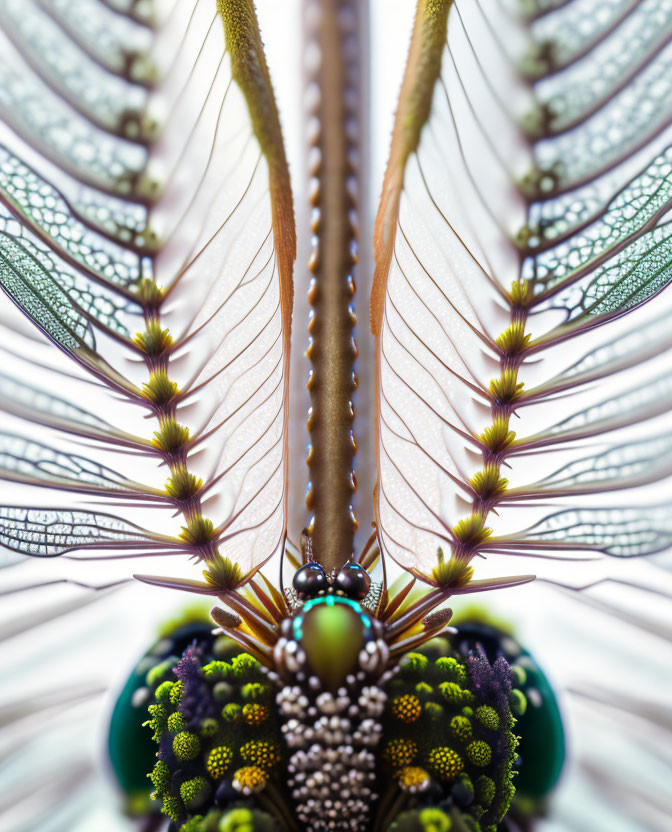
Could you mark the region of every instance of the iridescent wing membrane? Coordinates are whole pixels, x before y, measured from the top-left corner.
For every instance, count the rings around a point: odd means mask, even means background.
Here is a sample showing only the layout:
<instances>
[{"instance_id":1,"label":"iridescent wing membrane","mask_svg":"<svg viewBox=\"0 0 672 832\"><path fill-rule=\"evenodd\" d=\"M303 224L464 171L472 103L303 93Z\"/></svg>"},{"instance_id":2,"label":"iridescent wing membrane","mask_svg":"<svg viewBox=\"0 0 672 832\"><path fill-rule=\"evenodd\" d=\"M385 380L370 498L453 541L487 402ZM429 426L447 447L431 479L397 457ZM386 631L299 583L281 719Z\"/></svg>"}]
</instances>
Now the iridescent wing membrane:
<instances>
[{"instance_id":1,"label":"iridescent wing membrane","mask_svg":"<svg viewBox=\"0 0 672 832\"><path fill-rule=\"evenodd\" d=\"M663 293L672 276L672 8L668 2L604 2L582 0L572 3L454 3L419 2L375 235L377 266L372 301L372 326L378 342L378 452L377 521L384 550L402 565L432 582L461 586L470 581L472 557L490 554L560 557L643 556L670 546L670 477L672 473L670 292Z\"/></svg>"},{"instance_id":2,"label":"iridescent wing membrane","mask_svg":"<svg viewBox=\"0 0 672 832\"><path fill-rule=\"evenodd\" d=\"M207 559L214 587L243 580L284 545L286 506L286 400L295 236L291 193L278 118L251 0L219 4L212 0L159 4L160 17L146 18L147 4L93 0L1 0L0 5L0 284L6 295L1 338L0 409L1 543L5 549L45 557L82 549L137 553L184 553ZM123 515L88 508L84 503L124 504ZM10 299L38 328L31 332L11 310Z\"/></svg>"}]
</instances>

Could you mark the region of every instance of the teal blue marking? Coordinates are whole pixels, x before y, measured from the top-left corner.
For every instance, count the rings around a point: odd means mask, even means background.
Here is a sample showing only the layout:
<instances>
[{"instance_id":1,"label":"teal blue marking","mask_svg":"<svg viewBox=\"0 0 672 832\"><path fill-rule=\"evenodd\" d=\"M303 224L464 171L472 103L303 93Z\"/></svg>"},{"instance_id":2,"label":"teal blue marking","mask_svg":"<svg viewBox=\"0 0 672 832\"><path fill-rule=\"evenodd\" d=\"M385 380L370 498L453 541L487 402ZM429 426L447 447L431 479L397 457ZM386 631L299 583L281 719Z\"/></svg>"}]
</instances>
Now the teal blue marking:
<instances>
[{"instance_id":1,"label":"teal blue marking","mask_svg":"<svg viewBox=\"0 0 672 832\"><path fill-rule=\"evenodd\" d=\"M316 606L321 605L334 606L335 604L349 606L354 612L358 614L364 627L370 629L372 625L370 617L364 613L362 606L356 601L341 596L327 595L312 599L305 603L302 609L303 615L298 616L294 619L293 626L294 639L299 642L302 637L302 630L303 616Z\"/></svg>"},{"instance_id":2,"label":"teal blue marking","mask_svg":"<svg viewBox=\"0 0 672 832\"><path fill-rule=\"evenodd\" d=\"M331 595L327 595L316 598L310 600L304 605L303 610L304 614L306 613L315 606L325 604L329 606L333 606L338 603L338 604L350 606L356 613L361 614L362 612L362 608L360 604L354 600L339 596Z\"/></svg>"}]
</instances>

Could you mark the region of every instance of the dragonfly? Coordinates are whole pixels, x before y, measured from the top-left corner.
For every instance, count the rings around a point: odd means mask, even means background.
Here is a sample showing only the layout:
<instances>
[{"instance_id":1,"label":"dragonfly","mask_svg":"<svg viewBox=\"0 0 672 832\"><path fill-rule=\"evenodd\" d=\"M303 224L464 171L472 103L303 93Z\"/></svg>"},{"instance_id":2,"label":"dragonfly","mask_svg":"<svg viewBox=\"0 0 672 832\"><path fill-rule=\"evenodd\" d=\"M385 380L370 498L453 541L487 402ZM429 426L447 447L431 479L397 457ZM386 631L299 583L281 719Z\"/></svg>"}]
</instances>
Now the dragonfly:
<instances>
[{"instance_id":1,"label":"dragonfly","mask_svg":"<svg viewBox=\"0 0 672 832\"><path fill-rule=\"evenodd\" d=\"M181 623L146 654L113 714L109 749L120 781L141 761L138 783L152 783L143 808L150 830L455 830L455 832L530 829L561 774L565 744L560 712L551 686L535 660L504 626L482 615L453 616L464 595L480 599L542 579L571 592L608 582L637 585L622 569L663 554L672 542L672 6L666 0L408 0L407 56L394 53L385 42L371 58L390 6L356 0L307 0L302 4L301 68L286 69L298 6L248 0L1 0L2 58L0 62L0 522L3 567L27 558L84 560L99 591L133 578L153 586L205 597L213 604L209 621ZM373 159L388 153L387 140L372 121L388 71L400 82L386 166L375 212L370 211ZM670 600L662 581L643 590Z\"/></svg>"}]
</instances>

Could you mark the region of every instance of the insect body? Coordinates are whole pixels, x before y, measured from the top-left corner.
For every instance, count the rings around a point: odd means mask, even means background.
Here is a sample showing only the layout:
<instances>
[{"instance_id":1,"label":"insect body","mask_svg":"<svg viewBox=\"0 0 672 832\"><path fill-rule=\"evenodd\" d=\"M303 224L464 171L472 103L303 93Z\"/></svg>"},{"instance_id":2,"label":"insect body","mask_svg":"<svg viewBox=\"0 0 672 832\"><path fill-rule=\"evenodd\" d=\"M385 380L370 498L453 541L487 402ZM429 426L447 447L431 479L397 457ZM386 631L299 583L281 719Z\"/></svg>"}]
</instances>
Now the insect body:
<instances>
[{"instance_id":1,"label":"insect body","mask_svg":"<svg viewBox=\"0 0 672 832\"><path fill-rule=\"evenodd\" d=\"M142 701L154 755L152 812L161 811L172 832L371 830L493 832L508 822L516 781L531 783L519 746L538 764L540 751L525 735L525 724L544 735L546 774L512 811L528 816L557 779L564 748L552 691L533 659L502 629L476 618L454 631L448 599L532 582L533 574L486 574L487 565L529 557L541 567L576 560L651 556L669 545L669 501L657 495L672 477L669 372L656 369L672 348L667 320L672 262L671 16L664 5L587 0L489 3L418 0L373 237L375 268L356 270L358 235L367 222L369 4L348 0L305 0L310 218L299 223L299 239L309 238L309 432L307 514L289 501L294 490L290 427L290 369L302 348L293 271L297 245L291 177L272 82L253 1L3 0L0 72L0 284L7 298L0 383L0 475L13 486L0 505L0 540L9 553L101 559L128 581L128 557L144 558L139 581L209 597L217 629L157 646L131 699ZM366 367L375 413L366 421L365 395L356 400L355 288L370 279L373 350ZM376 485L358 508L359 522L374 527L370 541L360 548L354 511L356 436L373 451L358 470L376 469ZM156 560L179 556L199 565L201 575L166 577ZM280 582L269 579L268 563L282 563Z\"/></svg>"},{"instance_id":2,"label":"insect body","mask_svg":"<svg viewBox=\"0 0 672 832\"><path fill-rule=\"evenodd\" d=\"M480 818L483 829L492 829L510 806L517 740L511 729L525 710L525 670L505 661L498 645L488 656L475 639L456 650L446 639L427 640L444 629L450 613L423 615L431 601L405 607L402 595L387 604L362 567L351 563L330 577L315 562L299 567L283 610L265 604L278 622L267 640L274 645L269 657L259 639L265 618L240 610L247 627L257 638L245 636L239 625L215 609L213 615L226 635L197 640L181 659L160 660L147 678L154 692L150 712L159 759L151 776L165 813L181 828L193 812L205 817L203 828L226 817L226 809L242 799L268 813L282 828L314 830L383 829L403 810L417 813L424 806L440 805L439 814L448 819ZM227 636L244 641L263 662L235 647Z\"/></svg>"},{"instance_id":3,"label":"insect body","mask_svg":"<svg viewBox=\"0 0 672 832\"><path fill-rule=\"evenodd\" d=\"M376 801L376 754L382 731L381 718L387 696L380 685L388 663L389 649L384 639L384 627L366 605L368 574L356 565L342 568L327 591L317 588L314 574L304 580L305 571L316 572L312 563L297 570L294 583L305 590L301 592L302 600L293 616L284 620L281 626L281 636L274 650L275 668L284 687L277 700L288 750L288 783L299 821L311 829L367 829L370 824L371 805ZM339 584L351 591L345 591L333 592Z\"/></svg>"}]
</instances>

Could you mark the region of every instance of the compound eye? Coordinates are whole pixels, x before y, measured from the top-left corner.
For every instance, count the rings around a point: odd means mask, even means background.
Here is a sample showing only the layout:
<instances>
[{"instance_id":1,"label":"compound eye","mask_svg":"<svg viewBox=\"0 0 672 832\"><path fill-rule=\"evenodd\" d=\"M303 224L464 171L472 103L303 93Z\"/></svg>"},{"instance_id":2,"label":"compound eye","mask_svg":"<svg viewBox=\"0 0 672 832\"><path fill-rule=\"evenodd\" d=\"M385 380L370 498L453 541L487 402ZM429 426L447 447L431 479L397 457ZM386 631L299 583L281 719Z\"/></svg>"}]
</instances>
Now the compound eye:
<instances>
[{"instance_id":1,"label":"compound eye","mask_svg":"<svg viewBox=\"0 0 672 832\"><path fill-rule=\"evenodd\" d=\"M326 591L328 587L328 582L326 574L322 566L316 563L309 563L302 566L295 572L292 583L295 590L300 597L315 597L322 591Z\"/></svg>"},{"instance_id":2,"label":"compound eye","mask_svg":"<svg viewBox=\"0 0 672 832\"><path fill-rule=\"evenodd\" d=\"M357 563L349 563L341 568L334 581L334 588L341 591L348 597L355 600L363 600L369 592L371 584L371 580L367 571Z\"/></svg>"}]
</instances>

